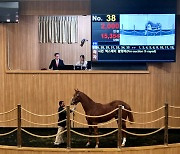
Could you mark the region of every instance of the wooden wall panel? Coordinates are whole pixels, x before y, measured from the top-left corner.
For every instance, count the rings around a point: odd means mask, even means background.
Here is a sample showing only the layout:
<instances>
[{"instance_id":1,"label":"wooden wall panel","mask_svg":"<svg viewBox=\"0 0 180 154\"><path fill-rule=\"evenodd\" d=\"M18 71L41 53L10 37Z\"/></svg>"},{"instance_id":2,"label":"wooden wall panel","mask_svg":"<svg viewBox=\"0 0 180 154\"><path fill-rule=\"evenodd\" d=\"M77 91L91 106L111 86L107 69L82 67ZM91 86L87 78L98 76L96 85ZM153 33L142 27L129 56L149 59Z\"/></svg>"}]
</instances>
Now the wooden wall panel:
<instances>
[{"instance_id":1,"label":"wooden wall panel","mask_svg":"<svg viewBox=\"0 0 180 154\"><path fill-rule=\"evenodd\" d=\"M3 107L4 103L4 81L5 73L4 75L5 69L5 52L4 52L6 48L6 36L5 29L6 27L2 24L0 24L0 60L1 58L0 63L0 84L1 82L0 87L0 93L1 95L0 99L0 103ZM4 112L4 108L0 108L0 112Z\"/></svg>"},{"instance_id":2,"label":"wooden wall panel","mask_svg":"<svg viewBox=\"0 0 180 154\"><path fill-rule=\"evenodd\" d=\"M11 69L15 69L26 70L30 69L32 70L39 69L39 55L38 36L38 21L37 17L32 16L28 16L28 18L25 16L21 16L20 23L16 24L11 24L7 25L8 29L7 27L9 50L9 68Z\"/></svg>"},{"instance_id":3,"label":"wooden wall panel","mask_svg":"<svg viewBox=\"0 0 180 154\"><path fill-rule=\"evenodd\" d=\"M20 14L25 15L90 15L90 0L66 0L68 1L62 0L59 1L55 0L43 1L43 2L39 0L40 1L31 1L21 2L20 5Z\"/></svg>"}]
</instances>

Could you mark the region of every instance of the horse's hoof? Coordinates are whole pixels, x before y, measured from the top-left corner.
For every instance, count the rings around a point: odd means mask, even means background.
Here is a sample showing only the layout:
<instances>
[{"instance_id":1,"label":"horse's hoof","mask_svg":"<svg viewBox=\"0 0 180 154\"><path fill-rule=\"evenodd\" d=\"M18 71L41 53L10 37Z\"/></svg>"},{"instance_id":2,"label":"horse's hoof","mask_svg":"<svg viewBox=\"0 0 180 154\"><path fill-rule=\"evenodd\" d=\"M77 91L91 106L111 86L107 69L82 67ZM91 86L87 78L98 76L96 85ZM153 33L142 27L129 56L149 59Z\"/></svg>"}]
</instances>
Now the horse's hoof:
<instances>
[{"instance_id":1,"label":"horse's hoof","mask_svg":"<svg viewBox=\"0 0 180 154\"><path fill-rule=\"evenodd\" d=\"M95 148L98 148L98 145L96 145Z\"/></svg>"},{"instance_id":2,"label":"horse's hoof","mask_svg":"<svg viewBox=\"0 0 180 154\"><path fill-rule=\"evenodd\" d=\"M126 146L124 145L126 144L121 144L122 147Z\"/></svg>"},{"instance_id":3,"label":"horse's hoof","mask_svg":"<svg viewBox=\"0 0 180 154\"><path fill-rule=\"evenodd\" d=\"M86 146L87 148L90 144L90 142L87 142Z\"/></svg>"}]
</instances>

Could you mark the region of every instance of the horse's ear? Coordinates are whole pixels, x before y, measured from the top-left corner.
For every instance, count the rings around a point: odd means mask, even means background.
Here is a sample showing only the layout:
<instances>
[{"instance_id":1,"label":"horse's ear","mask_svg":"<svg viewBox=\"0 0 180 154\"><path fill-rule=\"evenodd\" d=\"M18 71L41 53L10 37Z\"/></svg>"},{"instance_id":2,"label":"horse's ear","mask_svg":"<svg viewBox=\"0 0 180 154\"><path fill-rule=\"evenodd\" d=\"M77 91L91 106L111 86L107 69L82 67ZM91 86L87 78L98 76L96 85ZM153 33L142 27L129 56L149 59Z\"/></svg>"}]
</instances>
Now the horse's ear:
<instances>
[{"instance_id":1,"label":"horse's ear","mask_svg":"<svg viewBox=\"0 0 180 154\"><path fill-rule=\"evenodd\" d=\"M77 92L80 91L78 89L74 89L76 93Z\"/></svg>"}]
</instances>

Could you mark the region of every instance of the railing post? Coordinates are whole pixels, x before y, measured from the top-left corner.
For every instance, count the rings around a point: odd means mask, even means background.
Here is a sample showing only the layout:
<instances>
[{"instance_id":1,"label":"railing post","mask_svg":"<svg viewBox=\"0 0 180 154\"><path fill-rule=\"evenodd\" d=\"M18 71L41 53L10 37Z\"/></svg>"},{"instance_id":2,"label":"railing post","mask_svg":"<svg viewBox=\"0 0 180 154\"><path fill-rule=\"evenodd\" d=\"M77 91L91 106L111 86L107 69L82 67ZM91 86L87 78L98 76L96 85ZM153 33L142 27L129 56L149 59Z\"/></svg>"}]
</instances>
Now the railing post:
<instances>
[{"instance_id":1,"label":"railing post","mask_svg":"<svg viewBox=\"0 0 180 154\"><path fill-rule=\"evenodd\" d=\"M18 125L17 132L17 146L20 147L21 147L22 143L21 129L21 106L19 103L17 106L17 127Z\"/></svg>"},{"instance_id":2,"label":"railing post","mask_svg":"<svg viewBox=\"0 0 180 154\"><path fill-rule=\"evenodd\" d=\"M71 121L71 128L74 128L74 122L75 121ZM72 119L74 120L74 117L75 115L73 111L72 115Z\"/></svg>"},{"instance_id":3,"label":"railing post","mask_svg":"<svg viewBox=\"0 0 180 154\"><path fill-rule=\"evenodd\" d=\"M122 136L122 105L119 105L118 108L118 136L117 147L120 148L121 148Z\"/></svg>"},{"instance_id":4,"label":"railing post","mask_svg":"<svg viewBox=\"0 0 180 154\"><path fill-rule=\"evenodd\" d=\"M165 117L164 124L165 125L164 132L164 145L168 145L168 105L169 104L165 103L165 111L164 109L165 113Z\"/></svg>"},{"instance_id":5,"label":"railing post","mask_svg":"<svg viewBox=\"0 0 180 154\"><path fill-rule=\"evenodd\" d=\"M70 125L71 125L70 122L70 106L68 106L66 107L67 111L67 148L71 148L71 135L70 128L71 130Z\"/></svg>"}]
</instances>

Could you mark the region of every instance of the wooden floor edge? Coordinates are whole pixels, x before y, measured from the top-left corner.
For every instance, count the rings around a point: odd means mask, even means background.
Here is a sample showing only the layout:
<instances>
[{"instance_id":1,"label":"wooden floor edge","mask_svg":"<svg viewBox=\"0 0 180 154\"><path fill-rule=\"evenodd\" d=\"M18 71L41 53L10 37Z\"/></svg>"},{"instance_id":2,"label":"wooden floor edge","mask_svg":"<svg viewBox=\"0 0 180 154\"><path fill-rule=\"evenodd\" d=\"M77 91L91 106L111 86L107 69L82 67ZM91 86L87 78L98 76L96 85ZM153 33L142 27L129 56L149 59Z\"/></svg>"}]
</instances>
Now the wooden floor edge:
<instances>
[{"instance_id":1,"label":"wooden floor edge","mask_svg":"<svg viewBox=\"0 0 180 154\"><path fill-rule=\"evenodd\" d=\"M148 150L169 148L173 148L178 147L180 148L180 143L174 143L176 144L163 145L146 146L138 147L124 147L120 149L116 148L86 148L82 149L84 148L70 148L72 149L64 148L44 148L28 147L21 147L21 148L14 146L6 146L0 145L0 150L7 150L5 149L9 150L22 151L38 151L53 152L57 151L58 153L58 151L65 152L70 152L68 151L74 152L72 151L77 152L84 152L82 151L86 152L90 151L99 152L103 152L107 151L109 152L114 151L112 152L117 151L135 151Z\"/></svg>"}]
</instances>

